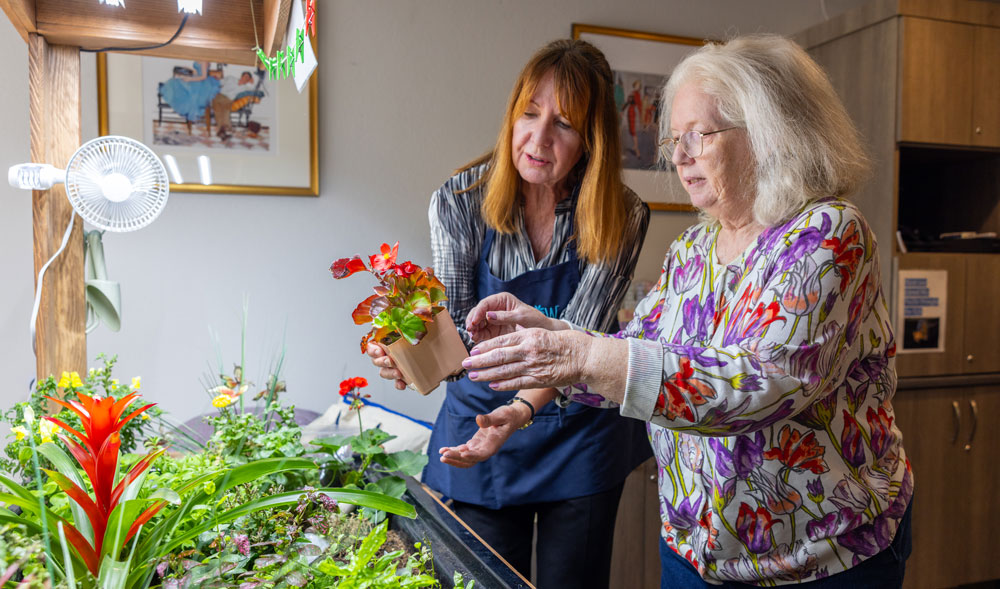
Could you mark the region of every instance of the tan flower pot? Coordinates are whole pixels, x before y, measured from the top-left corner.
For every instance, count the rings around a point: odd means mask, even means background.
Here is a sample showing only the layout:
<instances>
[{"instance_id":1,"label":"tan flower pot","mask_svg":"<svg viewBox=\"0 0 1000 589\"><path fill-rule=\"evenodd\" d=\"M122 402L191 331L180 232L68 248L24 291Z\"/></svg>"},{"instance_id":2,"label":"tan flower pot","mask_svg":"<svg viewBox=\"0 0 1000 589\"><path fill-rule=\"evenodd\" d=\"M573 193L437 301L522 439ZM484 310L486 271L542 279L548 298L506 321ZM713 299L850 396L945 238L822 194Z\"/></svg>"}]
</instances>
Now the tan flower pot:
<instances>
[{"instance_id":1,"label":"tan flower pot","mask_svg":"<svg viewBox=\"0 0 1000 589\"><path fill-rule=\"evenodd\" d=\"M402 338L385 348L403 375L405 381L424 396L435 390L442 380L449 376L462 371L461 363L469 355L447 310L443 310L435 316L435 320L427 325L428 332L415 347Z\"/></svg>"}]
</instances>

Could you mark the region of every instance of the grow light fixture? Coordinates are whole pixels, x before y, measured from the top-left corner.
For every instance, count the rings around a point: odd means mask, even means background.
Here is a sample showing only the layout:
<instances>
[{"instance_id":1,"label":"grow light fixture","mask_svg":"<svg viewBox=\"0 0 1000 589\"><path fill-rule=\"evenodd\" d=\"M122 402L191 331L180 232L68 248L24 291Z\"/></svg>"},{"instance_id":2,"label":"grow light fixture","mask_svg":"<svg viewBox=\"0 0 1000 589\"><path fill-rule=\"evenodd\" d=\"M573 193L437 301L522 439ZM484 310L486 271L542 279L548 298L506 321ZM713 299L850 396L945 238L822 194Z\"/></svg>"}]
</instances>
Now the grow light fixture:
<instances>
[{"instance_id":1,"label":"grow light fixture","mask_svg":"<svg viewBox=\"0 0 1000 589\"><path fill-rule=\"evenodd\" d=\"M190 14L195 13L202 14L202 0L178 0L178 11Z\"/></svg>"},{"instance_id":2,"label":"grow light fixture","mask_svg":"<svg viewBox=\"0 0 1000 589\"><path fill-rule=\"evenodd\" d=\"M124 7L125 5L124 0L99 0L100 3L116 7Z\"/></svg>"}]
</instances>

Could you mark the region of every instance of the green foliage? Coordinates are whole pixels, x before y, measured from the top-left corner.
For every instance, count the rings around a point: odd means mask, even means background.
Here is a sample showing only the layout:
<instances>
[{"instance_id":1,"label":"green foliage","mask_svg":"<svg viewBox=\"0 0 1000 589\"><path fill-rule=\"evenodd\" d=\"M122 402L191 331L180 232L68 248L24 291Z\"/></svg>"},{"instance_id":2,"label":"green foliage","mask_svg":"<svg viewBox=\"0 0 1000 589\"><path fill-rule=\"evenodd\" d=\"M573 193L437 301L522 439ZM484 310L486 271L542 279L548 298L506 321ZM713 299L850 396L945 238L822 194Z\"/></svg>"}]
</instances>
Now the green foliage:
<instances>
[{"instance_id":1,"label":"green foliage","mask_svg":"<svg viewBox=\"0 0 1000 589\"><path fill-rule=\"evenodd\" d=\"M357 435L318 441L318 453L303 446L293 407L283 407L276 396L285 386L277 378L280 362L257 397L264 399L263 411L244 410L242 397L248 386L239 367L209 391L227 398L217 416L208 418L214 433L200 451L167 455L157 451L172 443L170 434L163 439L150 436L152 420L133 419L122 428L118 476L142 462L142 440L156 460L125 489L99 551L99 577L94 578L76 547L94 539L88 514L60 488L78 487L81 493L94 496L92 482L51 431L38 430L38 419L4 450L15 477L0 477L0 503L21 507L19 515L0 507L0 562L25 579L24 587L78 587L82 589L130 589L150 586L175 587L326 587L334 585L378 588L435 586L428 547L408 556L384 546L386 513L415 518L415 509L399 499L405 493L405 481L391 473L417 474L428 458L413 452L386 453L383 444L394 437L376 428ZM71 374L43 382L28 401L9 410L4 417L14 425L25 424L25 412L45 415L45 395L76 400L76 393L120 398L140 387L137 378L131 387L121 386L110 374L116 358L109 358L101 370L92 370L85 380ZM35 456L50 474L42 476L41 490L14 480L32 481L30 464ZM127 543L123 540L130 523L152 506L158 509ZM57 418L79 430L80 418L65 410ZM320 488L316 456L333 481ZM339 449L350 450L351 459L344 461L335 458ZM358 511L343 513L344 504L358 505ZM46 549L41 540L47 530L51 549ZM350 569L346 576L334 570L342 565ZM0 568L0 587L5 587L3 576L6 568Z\"/></svg>"},{"instance_id":2,"label":"green foliage","mask_svg":"<svg viewBox=\"0 0 1000 589\"><path fill-rule=\"evenodd\" d=\"M26 434L30 429L36 445L57 440L53 434L55 428L48 422L38 419L32 428L27 427L25 416L26 409L38 417L48 414L48 402L45 396L67 401L76 400L78 391L89 396L110 396L117 399L140 389L141 383L138 377L133 378L129 385L122 384L111 374L118 357L101 354L96 358L103 363L101 368L92 368L84 380L76 373L63 373L58 381L52 376L39 383L27 401L18 403L0 415L0 422L7 422L13 428L10 437L16 438L9 442L4 449L5 458L0 456L0 470L14 475L23 480L32 480L31 447ZM126 453L137 451L139 441L152 434L154 424L163 413L160 409L154 407L147 411L148 418L133 419L120 430L121 450ZM52 416L72 427L79 429L81 425L79 417L71 411L64 409ZM41 468L52 468L51 464L42 458Z\"/></svg>"},{"instance_id":3,"label":"green foliage","mask_svg":"<svg viewBox=\"0 0 1000 589\"><path fill-rule=\"evenodd\" d=\"M372 587L384 589L439 586L433 574L430 551L422 547L408 558L399 570L399 561L403 555L403 551L395 551L378 555L387 538L387 523L383 522L376 527L364 539L359 546L342 561L331 558L326 558L315 566L316 576L307 587L311 589L334 587L341 589L358 589Z\"/></svg>"},{"instance_id":4,"label":"green foliage","mask_svg":"<svg viewBox=\"0 0 1000 589\"><path fill-rule=\"evenodd\" d=\"M14 571L20 571L23 581L16 586L25 589L49 589L50 585L50 578L43 559L39 559L38 555L43 553L44 549L40 537L29 532L26 525L14 523L0 524L0 586L4 586ZM8 570L11 575L7 575Z\"/></svg>"}]
</instances>

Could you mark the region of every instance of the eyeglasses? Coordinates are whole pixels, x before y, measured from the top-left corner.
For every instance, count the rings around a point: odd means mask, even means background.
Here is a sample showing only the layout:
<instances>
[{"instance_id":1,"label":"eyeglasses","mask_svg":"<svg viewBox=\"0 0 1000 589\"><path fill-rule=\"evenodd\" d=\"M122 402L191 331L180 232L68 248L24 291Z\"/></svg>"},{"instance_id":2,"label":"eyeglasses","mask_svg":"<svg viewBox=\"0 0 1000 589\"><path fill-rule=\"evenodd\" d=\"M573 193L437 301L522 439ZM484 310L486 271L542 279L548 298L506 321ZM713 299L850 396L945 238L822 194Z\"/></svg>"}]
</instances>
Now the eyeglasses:
<instances>
[{"instance_id":1,"label":"eyeglasses","mask_svg":"<svg viewBox=\"0 0 1000 589\"><path fill-rule=\"evenodd\" d=\"M704 133L692 130L681 134L679 138L669 138L659 143L659 147L664 158L669 161L672 160L675 149L679 145L686 155L692 158L696 158L701 156L703 152L703 137L730 130L739 128L741 127L732 127Z\"/></svg>"}]
</instances>

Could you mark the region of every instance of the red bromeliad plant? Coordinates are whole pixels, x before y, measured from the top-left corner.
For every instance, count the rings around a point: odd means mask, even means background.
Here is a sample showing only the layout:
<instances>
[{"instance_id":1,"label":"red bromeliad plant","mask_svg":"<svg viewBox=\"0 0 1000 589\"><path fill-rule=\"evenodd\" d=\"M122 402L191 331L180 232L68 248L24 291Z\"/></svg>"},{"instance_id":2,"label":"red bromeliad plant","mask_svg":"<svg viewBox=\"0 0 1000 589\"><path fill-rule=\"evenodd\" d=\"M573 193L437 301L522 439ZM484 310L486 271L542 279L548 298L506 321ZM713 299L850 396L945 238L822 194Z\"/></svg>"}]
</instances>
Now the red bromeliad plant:
<instances>
[{"instance_id":1,"label":"red bromeliad plant","mask_svg":"<svg viewBox=\"0 0 1000 589\"><path fill-rule=\"evenodd\" d=\"M78 414L83 425L84 433L80 432L61 421L50 417L45 418L75 436L80 443L65 436L59 436L88 476L94 491L94 497L60 472L45 470L49 476L87 514L93 533L93 545L78 529L66 527L67 538L94 576L98 576L109 525L127 487L140 476L165 449L155 450L140 460L115 484L118 467L120 440L120 431L125 424L156 404L148 404L122 417L129 405L139 396L135 392L117 400L112 397L95 398L77 391L78 401L65 402L51 397L46 398ZM115 518L120 524L129 525L126 535L118 537L114 546L121 546L136 534L140 526L147 522L166 504L157 500L153 505L142 511L130 522L120 517Z\"/></svg>"},{"instance_id":2,"label":"red bromeliad plant","mask_svg":"<svg viewBox=\"0 0 1000 589\"><path fill-rule=\"evenodd\" d=\"M432 267L422 268L409 261L400 264L396 263L398 248L398 242L391 247L387 244L382 244L380 253L369 257L370 268L359 256L337 259L330 268L333 278L340 279L365 270L372 273L379 282L374 288L375 293L362 301L352 313L352 317L358 326L372 321L373 329L361 339L361 352L366 351L371 340L388 346L402 337L415 346L427 332L426 324L434 320L434 316L444 309L442 302L447 299L444 286L434 275Z\"/></svg>"}]
</instances>

